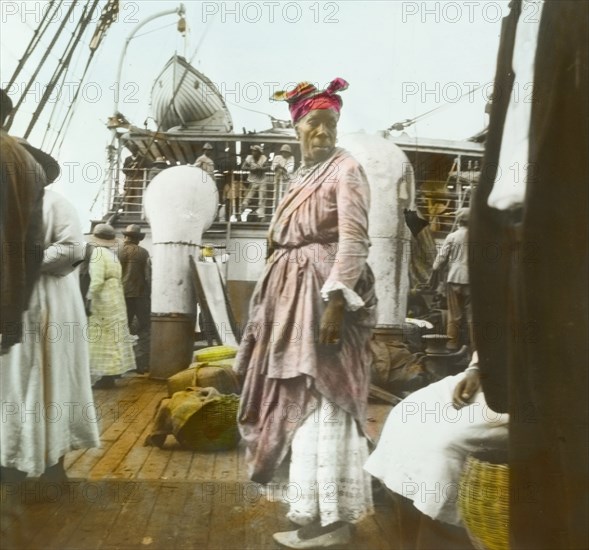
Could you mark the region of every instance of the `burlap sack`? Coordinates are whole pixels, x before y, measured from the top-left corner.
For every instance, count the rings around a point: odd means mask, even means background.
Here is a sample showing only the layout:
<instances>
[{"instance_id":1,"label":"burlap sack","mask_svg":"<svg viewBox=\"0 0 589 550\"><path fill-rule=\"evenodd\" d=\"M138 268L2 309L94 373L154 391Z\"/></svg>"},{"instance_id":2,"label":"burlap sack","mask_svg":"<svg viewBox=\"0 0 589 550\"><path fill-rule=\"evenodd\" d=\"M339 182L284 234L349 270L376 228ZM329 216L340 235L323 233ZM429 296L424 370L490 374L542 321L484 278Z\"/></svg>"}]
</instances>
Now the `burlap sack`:
<instances>
[{"instance_id":1,"label":"burlap sack","mask_svg":"<svg viewBox=\"0 0 589 550\"><path fill-rule=\"evenodd\" d=\"M216 389L222 394L240 394L240 388L239 382L233 370L234 359L226 359L220 361L200 363L194 363L188 368L170 377L167 382L168 394L170 396L177 392L193 386L204 387L212 387Z\"/></svg>"}]
</instances>

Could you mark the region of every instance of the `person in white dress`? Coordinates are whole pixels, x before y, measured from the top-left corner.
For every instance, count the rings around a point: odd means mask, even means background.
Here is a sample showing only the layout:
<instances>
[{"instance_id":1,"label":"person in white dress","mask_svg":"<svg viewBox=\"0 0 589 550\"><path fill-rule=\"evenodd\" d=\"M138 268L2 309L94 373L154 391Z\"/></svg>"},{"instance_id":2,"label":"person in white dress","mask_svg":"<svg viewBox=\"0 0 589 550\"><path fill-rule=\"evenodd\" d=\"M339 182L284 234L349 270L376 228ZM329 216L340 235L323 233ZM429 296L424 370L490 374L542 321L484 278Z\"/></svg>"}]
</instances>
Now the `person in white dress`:
<instances>
[{"instance_id":1,"label":"person in white dress","mask_svg":"<svg viewBox=\"0 0 589 550\"><path fill-rule=\"evenodd\" d=\"M502 452L507 449L508 431L508 415L495 412L488 407L480 387L480 378L477 364L478 357L475 351L470 366L462 373L447 377L411 394L392 409L382 430L378 444L365 465L366 470L384 483L387 488L398 496L401 510L401 528L404 532L403 519L413 516L423 533L414 533L406 538L423 538L422 543L415 543L414 548L443 548L443 539L466 537L458 509L458 493L460 477L468 455L483 452Z\"/></svg>"},{"instance_id":2,"label":"person in white dress","mask_svg":"<svg viewBox=\"0 0 589 550\"><path fill-rule=\"evenodd\" d=\"M23 339L0 358L0 389L3 417L0 427L0 454L3 480L21 479L27 476L43 476L50 481L64 481L66 477L63 462L65 454L72 450L99 446L98 416L94 406L90 380L86 314L79 287L76 265L83 260L82 233L77 215L73 207L63 196L46 189L43 204L44 247L40 278L33 289L28 308L23 316Z\"/></svg>"}]
</instances>

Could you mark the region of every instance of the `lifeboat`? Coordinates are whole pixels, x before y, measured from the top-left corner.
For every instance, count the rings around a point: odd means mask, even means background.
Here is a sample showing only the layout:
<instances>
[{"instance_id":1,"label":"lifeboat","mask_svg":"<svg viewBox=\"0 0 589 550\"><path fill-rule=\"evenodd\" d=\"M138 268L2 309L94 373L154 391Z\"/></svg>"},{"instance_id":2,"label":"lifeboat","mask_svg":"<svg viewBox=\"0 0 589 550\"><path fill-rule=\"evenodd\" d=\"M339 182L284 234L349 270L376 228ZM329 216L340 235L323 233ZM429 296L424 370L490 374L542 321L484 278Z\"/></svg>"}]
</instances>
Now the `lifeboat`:
<instances>
[{"instance_id":1,"label":"lifeboat","mask_svg":"<svg viewBox=\"0 0 589 550\"><path fill-rule=\"evenodd\" d=\"M218 89L212 81L192 66L182 56L174 55L167 63L156 79L152 89L151 98L152 113L161 131L186 130L209 132L231 132L233 128L232 118Z\"/></svg>"}]
</instances>

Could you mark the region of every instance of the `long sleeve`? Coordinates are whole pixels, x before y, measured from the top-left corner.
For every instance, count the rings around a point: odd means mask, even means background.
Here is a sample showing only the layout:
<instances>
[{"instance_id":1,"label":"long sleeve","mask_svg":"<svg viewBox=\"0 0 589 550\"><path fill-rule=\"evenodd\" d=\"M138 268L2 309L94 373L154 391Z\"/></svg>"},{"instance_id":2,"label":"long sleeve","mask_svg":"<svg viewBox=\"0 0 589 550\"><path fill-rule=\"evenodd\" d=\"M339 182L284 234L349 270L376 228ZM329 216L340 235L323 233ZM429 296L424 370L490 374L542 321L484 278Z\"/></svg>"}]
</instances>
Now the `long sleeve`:
<instances>
[{"instance_id":1,"label":"long sleeve","mask_svg":"<svg viewBox=\"0 0 589 550\"><path fill-rule=\"evenodd\" d=\"M453 241L451 233L446 238L434 261L433 270L436 270L446 265L450 256L452 248Z\"/></svg>"},{"instance_id":2,"label":"long sleeve","mask_svg":"<svg viewBox=\"0 0 589 550\"><path fill-rule=\"evenodd\" d=\"M50 243L45 249L41 269L43 273L59 276L65 276L72 272L75 268L84 258L84 246L81 229L77 213L71 204L61 196L59 200L54 200L54 193L49 191L46 194L46 204L47 216L52 219L52 223L47 225L54 228L49 238Z\"/></svg>"},{"instance_id":3,"label":"long sleeve","mask_svg":"<svg viewBox=\"0 0 589 550\"><path fill-rule=\"evenodd\" d=\"M338 233L339 237L333 267L327 280L322 289L322 294L325 299L330 291L342 289L348 309L354 310L358 309L364 305L363 301L353 290L364 268L368 255L370 243L368 235L368 216L370 205L370 189L365 173L361 166L356 164L346 171L343 175L337 189Z\"/></svg>"},{"instance_id":4,"label":"long sleeve","mask_svg":"<svg viewBox=\"0 0 589 550\"><path fill-rule=\"evenodd\" d=\"M250 170L251 166L254 164L253 159L249 154L244 161L242 165L242 170Z\"/></svg>"},{"instance_id":5,"label":"long sleeve","mask_svg":"<svg viewBox=\"0 0 589 550\"><path fill-rule=\"evenodd\" d=\"M90 262L90 277L89 298L94 300L94 295L100 291L104 285L106 272L106 261L104 257L105 254L109 254L110 252L102 247L96 247L92 255Z\"/></svg>"}]
</instances>

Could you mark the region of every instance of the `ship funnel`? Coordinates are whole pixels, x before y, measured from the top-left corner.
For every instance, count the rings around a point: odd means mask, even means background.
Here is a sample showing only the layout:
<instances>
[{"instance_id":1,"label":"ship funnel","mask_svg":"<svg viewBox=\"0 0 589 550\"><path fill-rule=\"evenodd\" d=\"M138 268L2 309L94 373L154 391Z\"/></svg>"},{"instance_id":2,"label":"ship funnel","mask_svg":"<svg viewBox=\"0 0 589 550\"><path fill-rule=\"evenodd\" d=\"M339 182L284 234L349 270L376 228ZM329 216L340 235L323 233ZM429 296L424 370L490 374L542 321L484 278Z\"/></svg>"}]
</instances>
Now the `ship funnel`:
<instances>
[{"instance_id":1,"label":"ship funnel","mask_svg":"<svg viewBox=\"0 0 589 550\"><path fill-rule=\"evenodd\" d=\"M218 195L216 185L212 178L199 168L188 166L178 166L163 170L151 182L146 190L144 202L146 214L151 227L152 239L152 329L150 373L152 377L163 379L187 367L191 362L194 340L194 332L196 321L196 298L193 288L192 274L189 265L189 255L198 258L203 235L215 219L218 203Z\"/></svg>"}]
</instances>

